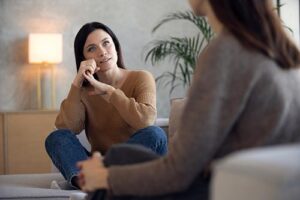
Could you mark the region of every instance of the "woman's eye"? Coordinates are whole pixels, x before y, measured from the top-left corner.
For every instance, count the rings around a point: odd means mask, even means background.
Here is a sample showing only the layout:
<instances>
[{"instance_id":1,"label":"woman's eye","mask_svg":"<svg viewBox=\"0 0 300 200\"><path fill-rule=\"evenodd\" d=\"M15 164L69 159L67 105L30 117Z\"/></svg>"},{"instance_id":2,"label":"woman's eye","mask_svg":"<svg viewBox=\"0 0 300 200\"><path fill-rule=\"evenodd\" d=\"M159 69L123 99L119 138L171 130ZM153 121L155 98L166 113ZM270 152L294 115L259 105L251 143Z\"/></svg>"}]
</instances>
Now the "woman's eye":
<instances>
[{"instance_id":1,"label":"woman's eye","mask_svg":"<svg viewBox=\"0 0 300 200\"><path fill-rule=\"evenodd\" d=\"M88 52L92 52L96 50L96 48L94 47L89 47L88 50Z\"/></svg>"},{"instance_id":2,"label":"woman's eye","mask_svg":"<svg viewBox=\"0 0 300 200\"><path fill-rule=\"evenodd\" d=\"M108 41L104 41L103 45L106 46L111 42Z\"/></svg>"}]
</instances>

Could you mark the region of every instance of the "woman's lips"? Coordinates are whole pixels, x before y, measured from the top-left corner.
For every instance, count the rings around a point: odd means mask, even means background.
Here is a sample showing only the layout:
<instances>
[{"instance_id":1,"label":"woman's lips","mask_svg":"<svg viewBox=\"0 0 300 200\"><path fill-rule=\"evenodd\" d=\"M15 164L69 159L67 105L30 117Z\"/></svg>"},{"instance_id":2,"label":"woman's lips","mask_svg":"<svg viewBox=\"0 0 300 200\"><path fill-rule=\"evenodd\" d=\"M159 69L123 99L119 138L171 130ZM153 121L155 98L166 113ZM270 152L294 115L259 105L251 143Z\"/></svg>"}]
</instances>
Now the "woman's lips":
<instances>
[{"instance_id":1,"label":"woman's lips","mask_svg":"<svg viewBox=\"0 0 300 200\"><path fill-rule=\"evenodd\" d=\"M108 61L112 59L110 58L106 58L108 59L105 59L99 62L101 64L108 62Z\"/></svg>"}]
</instances>

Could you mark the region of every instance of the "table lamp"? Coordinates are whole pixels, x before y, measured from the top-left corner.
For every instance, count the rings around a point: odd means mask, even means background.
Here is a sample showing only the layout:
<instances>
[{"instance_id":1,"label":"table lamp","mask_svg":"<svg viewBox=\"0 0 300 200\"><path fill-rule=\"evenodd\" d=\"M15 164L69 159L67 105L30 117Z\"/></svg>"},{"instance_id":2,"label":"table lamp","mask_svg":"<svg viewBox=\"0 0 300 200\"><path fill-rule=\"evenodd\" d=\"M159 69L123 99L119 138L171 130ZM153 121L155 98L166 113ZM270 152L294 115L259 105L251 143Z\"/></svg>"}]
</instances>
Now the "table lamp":
<instances>
[{"instance_id":1,"label":"table lamp","mask_svg":"<svg viewBox=\"0 0 300 200\"><path fill-rule=\"evenodd\" d=\"M54 64L58 64L58 63L62 62L62 34L54 33L30 33L29 36L29 63L34 64L38 64L37 71L37 103L38 109L45 109L45 102L46 100L44 96L46 96L41 94L46 92L44 88L42 91L42 84L46 82L45 73L47 68L51 70L51 108L54 109L56 105L55 82Z\"/></svg>"}]
</instances>

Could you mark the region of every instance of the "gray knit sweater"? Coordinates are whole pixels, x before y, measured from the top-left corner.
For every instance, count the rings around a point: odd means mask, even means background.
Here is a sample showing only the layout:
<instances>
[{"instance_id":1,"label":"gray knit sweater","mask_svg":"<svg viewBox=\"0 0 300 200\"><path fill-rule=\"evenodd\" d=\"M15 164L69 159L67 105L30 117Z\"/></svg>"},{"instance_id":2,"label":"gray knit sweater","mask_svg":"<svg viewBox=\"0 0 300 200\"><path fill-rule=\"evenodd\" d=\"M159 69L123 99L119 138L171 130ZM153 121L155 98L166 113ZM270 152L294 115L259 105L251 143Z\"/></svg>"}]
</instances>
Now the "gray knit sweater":
<instances>
[{"instance_id":1,"label":"gray knit sweater","mask_svg":"<svg viewBox=\"0 0 300 200\"><path fill-rule=\"evenodd\" d=\"M224 31L218 37L214 39L200 56L181 121L178 132L175 136L173 143L169 147L169 153L164 157L147 163L128 166L114 166L109 168L109 176L108 180L112 191L115 195L158 195L176 192L186 189L203 169L208 164L215 159L220 158L234 151L259 146L264 146L299 141L300 137L300 70L283 70L272 60L257 52L246 49L230 34Z\"/></svg>"}]
</instances>

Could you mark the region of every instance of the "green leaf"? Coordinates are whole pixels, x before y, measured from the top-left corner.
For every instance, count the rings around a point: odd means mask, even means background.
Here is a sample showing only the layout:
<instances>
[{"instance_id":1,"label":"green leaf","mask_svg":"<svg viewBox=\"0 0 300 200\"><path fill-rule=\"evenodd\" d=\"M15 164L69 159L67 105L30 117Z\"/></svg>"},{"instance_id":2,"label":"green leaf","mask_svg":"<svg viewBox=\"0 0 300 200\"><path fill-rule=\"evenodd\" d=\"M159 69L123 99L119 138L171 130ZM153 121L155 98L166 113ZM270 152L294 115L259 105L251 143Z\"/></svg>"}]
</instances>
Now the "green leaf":
<instances>
[{"instance_id":1,"label":"green leaf","mask_svg":"<svg viewBox=\"0 0 300 200\"><path fill-rule=\"evenodd\" d=\"M159 28L165 24L175 20L184 20L190 23L198 28L200 32L196 35L192 37L181 37L183 38L169 36L169 38L162 40L154 40L148 44L148 50L145 57L145 62L150 61L153 66L157 65L159 63L168 59L170 62L174 64L173 70L165 72L156 78L156 82L158 83L158 86L162 85L165 87L170 86L170 94L174 91L176 87L181 86L185 87L191 84L192 75L196 66L196 62L199 54L204 48L212 37L213 33L205 18L196 16L190 11L184 12L178 12L172 13L168 15L164 18L153 28L152 33L156 32Z\"/></svg>"}]
</instances>

